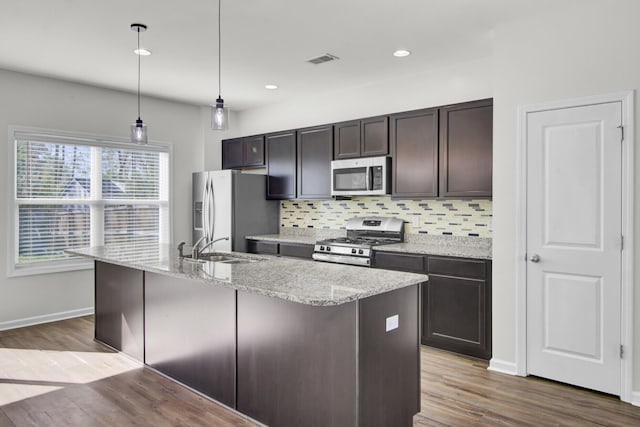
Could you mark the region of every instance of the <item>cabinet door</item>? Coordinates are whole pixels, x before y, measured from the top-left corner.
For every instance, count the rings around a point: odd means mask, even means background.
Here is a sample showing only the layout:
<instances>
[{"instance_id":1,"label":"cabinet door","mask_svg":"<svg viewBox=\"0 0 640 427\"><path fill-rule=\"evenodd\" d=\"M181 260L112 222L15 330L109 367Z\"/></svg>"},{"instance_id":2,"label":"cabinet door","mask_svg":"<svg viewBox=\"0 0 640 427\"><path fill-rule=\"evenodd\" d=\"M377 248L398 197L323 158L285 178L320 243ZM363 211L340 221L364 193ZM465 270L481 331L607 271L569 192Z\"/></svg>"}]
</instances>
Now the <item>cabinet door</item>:
<instances>
[{"instance_id":1,"label":"cabinet door","mask_svg":"<svg viewBox=\"0 0 640 427\"><path fill-rule=\"evenodd\" d=\"M485 261L460 259L441 257L429 257L428 268L429 281L422 286L422 343L428 345L488 360L491 356L491 300L489 263Z\"/></svg>"},{"instance_id":2,"label":"cabinet door","mask_svg":"<svg viewBox=\"0 0 640 427\"><path fill-rule=\"evenodd\" d=\"M393 189L392 196L412 198L437 197L438 193L438 113L437 109L422 110L399 114L390 116L390 141L393 160Z\"/></svg>"},{"instance_id":3,"label":"cabinet door","mask_svg":"<svg viewBox=\"0 0 640 427\"><path fill-rule=\"evenodd\" d=\"M297 169L298 191L297 198L302 199L321 199L331 197L331 161L333 158L333 130L331 125L299 130L297 136Z\"/></svg>"},{"instance_id":4,"label":"cabinet door","mask_svg":"<svg viewBox=\"0 0 640 427\"><path fill-rule=\"evenodd\" d=\"M264 166L264 137L265 136L261 135L256 136L243 138L243 147L244 153L243 162L243 166L251 167L258 166Z\"/></svg>"},{"instance_id":5,"label":"cabinet door","mask_svg":"<svg viewBox=\"0 0 640 427\"><path fill-rule=\"evenodd\" d=\"M352 121L348 122L345 122L334 125L334 159L356 158L360 156L361 134L360 121Z\"/></svg>"},{"instance_id":6,"label":"cabinet door","mask_svg":"<svg viewBox=\"0 0 640 427\"><path fill-rule=\"evenodd\" d=\"M241 138L235 138L237 139L222 140L222 169L229 169L243 166L243 144Z\"/></svg>"},{"instance_id":7,"label":"cabinet door","mask_svg":"<svg viewBox=\"0 0 640 427\"><path fill-rule=\"evenodd\" d=\"M302 258L308 259L312 259L312 255L314 251L314 245L309 244L291 243L279 243L279 254L282 256Z\"/></svg>"},{"instance_id":8,"label":"cabinet door","mask_svg":"<svg viewBox=\"0 0 640 427\"><path fill-rule=\"evenodd\" d=\"M143 271L102 262L95 261L95 339L100 341L144 363L144 333L143 290L144 284Z\"/></svg>"},{"instance_id":9,"label":"cabinet door","mask_svg":"<svg viewBox=\"0 0 640 427\"><path fill-rule=\"evenodd\" d=\"M279 243L270 241L255 240L249 239L251 240L247 240L247 249L249 253L260 254L264 254L277 255L279 251Z\"/></svg>"},{"instance_id":10,"label":"cabinet door","mask_svg":"<svg viewBox=\"0 0 640 427\"><path fill-rule=\"evenodd\" d=\"M290 199L296 197L296 144L295 131L277 133L266 135L266 147L267 183L267 199Z\"/></svg>"},{"instance_id":11,"label":"cabinet door","mask_svg":"<svg viewBox=\"0 0 640 427\"><path fill-rule=\"evenodd\" d=\"M360 152L362 157L373 156L383 156L388 154L389 146L388 117L386 116L380 116L361 120L361 147Z\"/></svg>"},{"instance_id":12,"label":"cabinet door","mask_svg":"<svg viewBox=\"0 0 640 427\"><path fill-rule=\"evenodd\" d=\"M492 99L444 107L440 109L440 197L491 197L492 193L492 116L493 108Z\"/></svg>"},{"instance_id":13,"label":"cabinet door","mask_svg":"<svg viewBox=\"0 0 640 427\"><path fill-rule=\"evenodd\" d=\"M404 271L408 272L421 273L421 274L425 272L425 256L417 254L407 254L386 252L374 251L374 264L375 268Z\"/></svg>"}]
</instances>

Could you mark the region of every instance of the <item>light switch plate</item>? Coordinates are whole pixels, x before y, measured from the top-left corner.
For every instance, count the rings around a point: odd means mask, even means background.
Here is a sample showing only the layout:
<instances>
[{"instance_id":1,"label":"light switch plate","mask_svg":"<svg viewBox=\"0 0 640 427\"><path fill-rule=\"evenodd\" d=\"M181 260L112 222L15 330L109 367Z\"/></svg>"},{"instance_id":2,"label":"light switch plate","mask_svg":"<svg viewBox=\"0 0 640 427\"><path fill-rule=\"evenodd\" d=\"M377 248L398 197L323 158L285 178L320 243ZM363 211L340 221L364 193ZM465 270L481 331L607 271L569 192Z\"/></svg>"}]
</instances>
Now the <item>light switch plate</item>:
<instances>
[{"instance_id":1,"label":"light switch plate","mask_svg":"<svg viewBox=\"0 0 640 427\"><path fill-rule=\"evenodd\" d=\"M386 318L386 332L396 329L399 327L399 315L395 315Z\"/></svg>"},{"instance_id":2,"label":"light switch plate","mask_svg":"<svg viewBox=\"0 0 640 427\"><path fill-rule=\"evenodd\" d=\"M420 216L416 215L412 217L412 226L415 227L419 227L420 225Z\"/></svg>"}]
</instances>

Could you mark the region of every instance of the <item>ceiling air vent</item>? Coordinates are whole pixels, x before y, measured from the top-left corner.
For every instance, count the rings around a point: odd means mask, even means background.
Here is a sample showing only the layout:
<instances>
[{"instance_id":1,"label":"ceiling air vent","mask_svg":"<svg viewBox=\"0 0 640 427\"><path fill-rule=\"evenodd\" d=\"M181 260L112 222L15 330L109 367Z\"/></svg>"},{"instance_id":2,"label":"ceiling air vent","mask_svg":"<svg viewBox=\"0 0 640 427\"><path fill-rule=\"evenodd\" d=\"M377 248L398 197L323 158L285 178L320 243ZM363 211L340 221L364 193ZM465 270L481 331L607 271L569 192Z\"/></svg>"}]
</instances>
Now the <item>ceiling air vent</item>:
<instances>
[{"instance_id":1,"label":"ceiling air vent","mask_svg":"<svg viewBox=\"0 0 640 427\"><path fill-rule=\"evenodd\" d=\"M326 54L313 58L307 61L308 62L317 65L339 59L337 56L327 53Z\"/></svg>"}]
</instances>

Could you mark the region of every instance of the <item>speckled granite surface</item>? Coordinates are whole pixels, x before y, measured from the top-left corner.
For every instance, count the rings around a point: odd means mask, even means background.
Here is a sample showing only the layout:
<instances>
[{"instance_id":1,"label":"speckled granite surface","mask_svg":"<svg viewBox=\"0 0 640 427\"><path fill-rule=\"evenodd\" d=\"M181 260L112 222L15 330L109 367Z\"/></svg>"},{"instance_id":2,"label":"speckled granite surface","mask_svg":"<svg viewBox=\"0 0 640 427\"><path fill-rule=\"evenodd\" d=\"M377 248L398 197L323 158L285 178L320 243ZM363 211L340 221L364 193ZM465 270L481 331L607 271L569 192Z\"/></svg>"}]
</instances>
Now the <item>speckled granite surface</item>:
<instances>
[{"instance_id":1,"label":"speckled granite surface","mask_svg":"<svg viewBox=\"0 0 640 427\"><path fill-rule=\"evenodd\" d=\"M492 257L492 238L455 236L424 235L409 234L405 236L407 242L396 244L374 247L374 250L383 251L407 253L412 253L449 256L490 260Z\"/></svg>"},{"instance_id":2,"label":"speckled granite surface","mask_svg":"<svg viewBox=\"0 0 640 427\"><path fill-rule=\"evenodd\" d=\"M262 240L278 242L292 243L315 244L316 241L329 238L346 236L346 230L320 229L299 228L291 227L282 227L279 234L248 236L245 238L255 240Z\"/></svg>"},{"instance_id":3,"label":"speckled granite surface","mask_svg":"<svg viewBox=\"0 0 640 427\"><path fill-rule=\"evenodd\" d=\"M199 281L299 303L318 306L337 305L423 282L429 278L424 275L294 259L226 252L237 257L254 260L255 262L232 264L220 262L196 262L178 258L174 245L160 245L145 248L104 246L70 250L66 252L97 260L138 269L169 275L174 277Z\"/></svg>"},{"instance_id":4,"label":"speckled granite surface","mask_svg":"<svg viewBox=\"0 0 640 427\"><path fill-rule=\"evenodd\" d=\"M406 234L404 243L374 247L374 250L405 253L412 253L438 255L490 260L492 256L492 238L457 236L418 234ZM341 230L322 230L320 235L312 229L301 229L297 232L291 232L296 228L286 228L286 231L279 234L250 236L246 238L250 239L280 242L313 244L318 240L331 237L345 236L345 232Z\"/></svg>"}]
</instances>

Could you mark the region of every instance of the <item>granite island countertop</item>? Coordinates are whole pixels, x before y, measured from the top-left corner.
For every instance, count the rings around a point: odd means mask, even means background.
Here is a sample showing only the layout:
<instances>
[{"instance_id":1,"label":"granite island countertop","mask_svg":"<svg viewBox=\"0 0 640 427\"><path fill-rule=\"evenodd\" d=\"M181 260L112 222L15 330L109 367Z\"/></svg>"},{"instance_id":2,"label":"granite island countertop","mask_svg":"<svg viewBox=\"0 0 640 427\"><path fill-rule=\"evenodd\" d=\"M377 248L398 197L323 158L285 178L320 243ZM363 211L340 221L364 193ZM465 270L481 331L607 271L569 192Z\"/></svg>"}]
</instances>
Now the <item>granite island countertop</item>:
<instances>
[{"instance_id":1,"label":"granite island countertop","mask_svg":"<svg viewBox=\"0 0 640 427\"><path fill-rule=\"evenodd\" d=\"M304 304L319 306L337 305L428 281L426 275L310 261L290 258L217 251L251 261L237 264L231 263L187 260L178 257L175 245L163 244L141 248L133 246L103 246L74 249L65 252L95 260L184 279L189 279Z\"/></svg>"}]
</instances>

